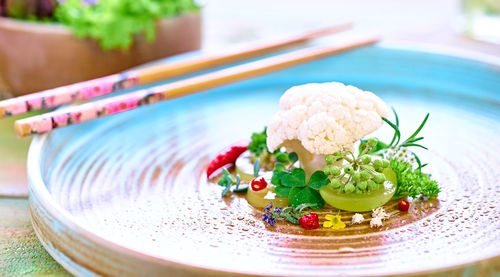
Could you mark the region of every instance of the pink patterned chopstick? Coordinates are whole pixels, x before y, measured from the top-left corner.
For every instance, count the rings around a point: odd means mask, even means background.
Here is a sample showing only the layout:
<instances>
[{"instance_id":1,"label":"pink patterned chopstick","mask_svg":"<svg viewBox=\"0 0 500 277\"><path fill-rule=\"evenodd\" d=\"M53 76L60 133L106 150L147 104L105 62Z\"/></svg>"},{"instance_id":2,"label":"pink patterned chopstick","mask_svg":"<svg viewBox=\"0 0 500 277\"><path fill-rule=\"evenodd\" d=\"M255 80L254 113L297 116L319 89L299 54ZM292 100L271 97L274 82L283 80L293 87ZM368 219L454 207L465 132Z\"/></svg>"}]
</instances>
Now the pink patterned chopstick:
<instances>
[{"instance_id":1,"label":"pink patterned chopstick","mask_svg":"<svg viewBox=\"0 0 500 277\"><path fill-rule=\"evenodd\" d=\"M273 72L335 54L376 43L379 40L374 38L332 47L310 48L296 51L236 66L206 74L150 88L81 105L65 108L48 113L24 119L15 122L15 130L19 137L35 134L44 133L54 129L111 115L154 103L187 95L242 80Z\"/></svg>"},{"instance_id":2,"label":"pink patterned chopstick","mask_svg":"<svg viewBox=\"0 0 500 277\"><path fill-rule=\"evenodd\" d=\"M9 116L23 114L29 111L53 108L64 104L68 104L78 100L85 100L112 93L114 91L152 83L161 80L184 75L215 67L220 66L271 53L293 45L303 43L318 37L346 30L351 28L351 24L344 24L311 32L283 40L266 44L209 56L189 58L177 61L152 65L140 68L135 70L74 84L14 98L3 101L0 101L0 119Z\"/></svg>"}]
</instances>

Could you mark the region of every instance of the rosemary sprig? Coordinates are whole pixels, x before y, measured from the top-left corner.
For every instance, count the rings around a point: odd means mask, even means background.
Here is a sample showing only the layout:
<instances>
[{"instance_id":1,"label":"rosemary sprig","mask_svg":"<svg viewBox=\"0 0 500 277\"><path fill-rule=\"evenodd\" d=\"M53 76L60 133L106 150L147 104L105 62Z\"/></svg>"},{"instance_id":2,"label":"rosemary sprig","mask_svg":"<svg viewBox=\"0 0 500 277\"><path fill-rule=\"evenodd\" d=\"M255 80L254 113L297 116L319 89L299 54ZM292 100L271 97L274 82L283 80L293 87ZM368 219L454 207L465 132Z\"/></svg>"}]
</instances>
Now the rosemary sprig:
<instances>
[{"instance_id":1,"label":"rosemary sprig","mask_svg":"<svg viewBox=\"0 0 500 277\"><path fill-rule=\"evenodd\" d=\"M420 148L428 150L428 148L419 143L425 138L423 136L418 136L421 131L425 125L428 119L430 114L428 113L418 127L407 139L400 143L401 139L401 133L399 123L399 118L397 113L393 107L392 109L395 118L395 122L393 122L388 119L384 117L381 119L385 122L394 130L394 134L390 142L391 143L386 144L380 141L378 141L377 145L367 154L373 155L377 155L382 156L383 151L390 149L396 149L414 147ZM414 151L408 150L415 158L418 165L419 170L427 164L422 164L420 159ZM362 140L360 146L360 153L363 146L367 144L368 140Z\"/></svg>"}]
</instances>

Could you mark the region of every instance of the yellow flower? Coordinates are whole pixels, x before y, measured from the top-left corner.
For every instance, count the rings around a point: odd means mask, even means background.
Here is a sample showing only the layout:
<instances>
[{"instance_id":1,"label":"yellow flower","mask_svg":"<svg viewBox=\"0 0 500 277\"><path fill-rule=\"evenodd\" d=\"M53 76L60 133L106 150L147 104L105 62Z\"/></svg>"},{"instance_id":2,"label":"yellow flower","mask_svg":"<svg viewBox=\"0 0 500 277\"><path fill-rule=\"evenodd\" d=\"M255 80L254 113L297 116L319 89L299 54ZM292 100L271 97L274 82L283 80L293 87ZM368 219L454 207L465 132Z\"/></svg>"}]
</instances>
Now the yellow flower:
<instances>
[{"instance_id":1,"label":"yellow flower","mask_svg":"<svg viewBox=\"0 0 500 277\"><path fill-rule=\"evenodd\" d=\"M328 228L337 229L341 229L345 228L346 224L341 221L341 216L339 215L333 216L335 215L327 214L325 217L326 221L324 221L323 226L323 227Z\"/></svg>"}]
</instances>

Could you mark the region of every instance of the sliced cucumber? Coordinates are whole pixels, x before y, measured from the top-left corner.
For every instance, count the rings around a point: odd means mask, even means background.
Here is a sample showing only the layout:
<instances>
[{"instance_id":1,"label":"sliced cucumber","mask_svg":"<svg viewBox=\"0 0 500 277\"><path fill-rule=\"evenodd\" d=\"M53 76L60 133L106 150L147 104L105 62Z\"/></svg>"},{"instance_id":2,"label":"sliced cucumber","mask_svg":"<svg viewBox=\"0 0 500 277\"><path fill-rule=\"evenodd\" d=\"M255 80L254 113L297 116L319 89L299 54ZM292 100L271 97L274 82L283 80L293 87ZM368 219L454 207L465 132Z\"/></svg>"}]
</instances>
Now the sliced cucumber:
<instances>
[{"instance_id":1,"label":"sliced cucumber","mask_svg":"<svg viewBox=\"0 0 500 277\"><path fill-rule=\"evenodd\" d=\"M259 191L253 191L250 186L249 188L246 195L246 197L247 201L253 206L259 208L263 208L267 206L268 204L272 202L274 207L285 207L289 205L288 200L288 198L275 197L275 199L266 199L264 198L267 194L270 191L274 192L274 187L272 187L268 185L268 187Z\"/></svg>"},{"instance_id":2,"label":"sliced cucumber","mask_svg":"<svg viewBox=\"0 0 500 277\"><path fill-rule=\"evenodd\" d=\"M325 202L334 207L343 210L354 212L362 212L371 210L381 206L389 201L395 193L397 180L396 179L396 175L390 168L386 168L383 172L387 180L378 190L360 194L352 193L339 193L337 189L335 189L328 185L320 189L320 193Z\"/></svg>"}]
</instances>

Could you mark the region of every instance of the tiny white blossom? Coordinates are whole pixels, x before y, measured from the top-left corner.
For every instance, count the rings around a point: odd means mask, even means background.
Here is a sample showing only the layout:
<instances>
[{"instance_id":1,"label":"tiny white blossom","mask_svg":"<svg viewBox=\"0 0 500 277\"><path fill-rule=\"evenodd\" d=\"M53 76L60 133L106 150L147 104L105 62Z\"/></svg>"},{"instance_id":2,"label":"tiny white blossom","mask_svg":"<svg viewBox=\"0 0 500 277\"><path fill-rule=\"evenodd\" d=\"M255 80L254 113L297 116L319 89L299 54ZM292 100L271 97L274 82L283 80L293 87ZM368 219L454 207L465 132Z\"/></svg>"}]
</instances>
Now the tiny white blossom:
<instances>
[{"instance_id":1,"label":"tiny white blossom","mask_svg":"<svg viewBox=\"0 0 500 277\"><path fill-rule=\"evenodd\" d=\"M385 211L383 207L379 207L375 209L374 209L372 213L372 217L375 218L381 218L379 219L384 220L390 217L390 215Z\"/></svg>"},{"instance_id":2,"label":"tiny white blossom","mask_svg":"<svg viewBox=\"0 0 500 277\"><path fill-rule=\"evenodd\" d=\"M371 219L370 223L370 227L373 228L377 228L383 226L382 219L378 217L375 217Z\"/></svg>"},{"instance_id":3,"label":"tiny white blossom","mask_svg":"<svg viewBox=\"0 0 500 277\"><path fill-rule=\"evenodd\" d=\"M352 224L359 224L363 222L364 220L364 219L363 215L359 213L355 213L352 218L351 223Z\"/></svg>"},{"instance_id":4,"label":"tiny white blossom","mask_svg":"<svg viewBox=\"0 0 500 277\"><path fill-rule=\"evenodd\" d=\"M391 147L393 148L386 149L382 151L383 156L385 159L389 159L393 158L403 162L407 162L411 164L413 168L417 168L418 164L412 152L410 151L405 147Z\"/></svg>"},{"instance_id":5,"label":"tiny white blossom","mask_svg":"<svg viewBox=\"0 0 500 277\"><path fill-rule=\"evenodd\" d=\"M264 199L268 199L271 200L276 198L276 193L273 192L269 190L265 196L264 195Z\"/></svg>"}]
</instances>

